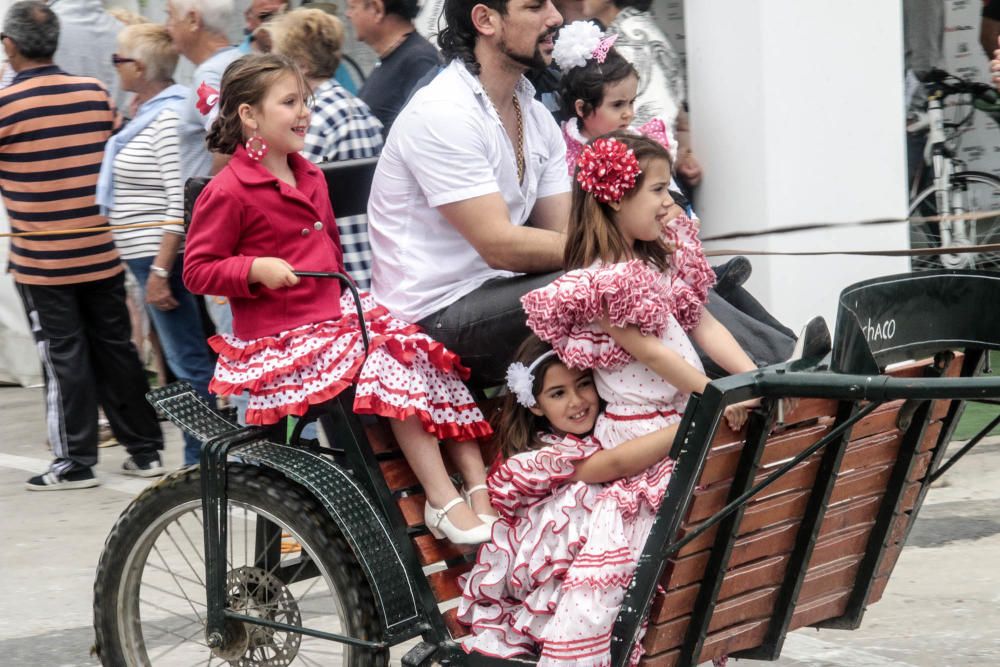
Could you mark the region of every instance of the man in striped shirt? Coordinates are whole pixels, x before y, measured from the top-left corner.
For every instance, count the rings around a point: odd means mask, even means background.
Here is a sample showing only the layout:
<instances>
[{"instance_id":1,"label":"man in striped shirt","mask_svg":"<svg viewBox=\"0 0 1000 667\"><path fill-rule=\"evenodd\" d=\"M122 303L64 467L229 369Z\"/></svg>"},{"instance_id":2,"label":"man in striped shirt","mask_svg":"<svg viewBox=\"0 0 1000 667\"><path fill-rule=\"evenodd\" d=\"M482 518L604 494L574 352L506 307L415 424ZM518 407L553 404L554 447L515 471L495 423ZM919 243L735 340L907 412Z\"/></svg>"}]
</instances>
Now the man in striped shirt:
<instances>
[{"instance_id":1,"label":"man in striped shirt","mask_svg":"<svg viewBox=\"0 0 1000 667\"><path fill-rule=\"evenodd\" d=\"M149 384L131 339L130 323L125 301L123 266L109 232L50 234L54 231L106 226L95 202L95 188L106 141L121 122L104 86L93 78L70 76L51 63L60 35L58 19L44 1L22 0L9 8L0 38L10 64L17 73L12 84L0 92L0 185L13 232L38 234L13 238L9 270L16 281L38 348L44 370L48 436L55 458L48 472L30 478L26 487L33 491L91 487L99 483L92 469L97 461L97 403L101 404L118 439L130 454L122 469L127 473L150 477L163 472L159 454L164 442L154 410L144 399Z\"/></svg>"}]
</instances>

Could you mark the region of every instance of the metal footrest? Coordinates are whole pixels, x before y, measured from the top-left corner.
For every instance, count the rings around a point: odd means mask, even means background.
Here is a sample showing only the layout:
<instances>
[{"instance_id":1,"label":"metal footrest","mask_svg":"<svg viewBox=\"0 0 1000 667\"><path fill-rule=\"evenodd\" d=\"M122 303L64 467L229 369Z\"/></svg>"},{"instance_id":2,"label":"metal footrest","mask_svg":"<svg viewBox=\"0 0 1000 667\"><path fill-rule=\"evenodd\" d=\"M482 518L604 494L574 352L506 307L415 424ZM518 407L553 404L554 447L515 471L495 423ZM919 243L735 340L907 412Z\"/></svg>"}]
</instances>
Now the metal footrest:
<instances>
[{"instance_id":1,"label":"metal footrest","mask_svg":"<svg viewBox=\"0 0 1000 667\"><path fill-rule=\"evenodd\" d=\"M173 423L196 438L204 442L228 432L239 430L241 426L234 420L224 416L197 393L188 382L176 382L167 386L153 390L146 394L147 400Z\"/></svg>"}]
</instances>

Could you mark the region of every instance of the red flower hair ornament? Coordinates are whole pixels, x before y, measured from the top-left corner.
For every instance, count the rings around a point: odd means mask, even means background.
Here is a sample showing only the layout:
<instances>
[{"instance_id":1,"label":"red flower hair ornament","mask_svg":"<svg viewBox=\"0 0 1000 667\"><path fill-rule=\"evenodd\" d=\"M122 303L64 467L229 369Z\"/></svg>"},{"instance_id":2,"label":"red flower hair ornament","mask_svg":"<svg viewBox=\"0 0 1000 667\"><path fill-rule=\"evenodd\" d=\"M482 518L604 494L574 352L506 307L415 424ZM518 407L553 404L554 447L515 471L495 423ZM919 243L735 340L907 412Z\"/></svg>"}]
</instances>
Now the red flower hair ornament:
<instances>
[{"instance_id":1,"label":"red flower hair ornament","mask_svg":"<svg viewBox=\"0 0 1000 667\"><path fill-rule=\"evenodd\" d=\"M635 153L623 143L613 138L607 139L601 138L585 147L577 161L576 180L584 191L591 194L601 203L618 202L635 186L637 177L641 172Z\"/></svg>"}]
</instances>

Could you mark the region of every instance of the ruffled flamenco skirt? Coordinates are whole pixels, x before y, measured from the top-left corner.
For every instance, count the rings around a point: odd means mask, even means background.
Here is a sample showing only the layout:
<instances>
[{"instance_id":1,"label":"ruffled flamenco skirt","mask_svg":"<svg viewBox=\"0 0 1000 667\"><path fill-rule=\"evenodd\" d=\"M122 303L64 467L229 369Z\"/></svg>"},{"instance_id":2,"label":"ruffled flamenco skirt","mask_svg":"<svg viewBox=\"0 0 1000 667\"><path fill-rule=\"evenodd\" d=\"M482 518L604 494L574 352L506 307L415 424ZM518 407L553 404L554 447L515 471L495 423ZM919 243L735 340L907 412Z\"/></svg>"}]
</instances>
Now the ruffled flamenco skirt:
<instances>
[{"instance_id":1,"label":"ruffled flamenco skirt","mask_svg":"<svg viewBox=\"0 0 1000 667\"><path fill-rule=\"evenodd\" d=\"M553 617L540 638L542 649L539 665L547 666L571 664L598 667L609 665L611 636L626 590L630 584L657 511L665 495L674 465L671 459L664 459L638 475L617 480L605 486L598 498L590 518L589 539L565 574L561 595ZM670 408L651 414L648 407L610 405L595 426L594 435L606 448L678 422L680 417ZM645 624L638 643L630 656L630 664L637 664L643 653L641 640L645 633Z\"/></svg>"},{"instance_id":2,"label":"ruffled flamenco skirt","mask_svg":"<svg viewBox=\"0 0 1000 667\"><path fill-rule=\"evenodd\" d=\"M465 581L463 597L459 607L459 620L470 627L471 634L462 641L465 650L503 658L536 653L541 636L552 619L562 592L563 577L588 539L589 516L601 487L578 482L561 486L548 499L533 506L513 524L505 518L494 524L492 541L481 546L476 563Z\"/></svg>"},{"instance_id":3,"label":"ruffled flamenco skirt","mask_svg":"<svg viewBox=\"0 0 1000 667\"><path fill-rule=\"evenodd\" d=\"M401 420L416 415L426 430L440 439L470 440L491 435L491 429L462 380L470 373L455 354L423 333L419 327L395 319L367 293L362 293L362 303L371 345L366 355L354 301L348 292L341 297L342 318L306 325L279 334L248 341L226 334L213 336L208 343L219 355L210 391L222 395L250 393L246 422L255 425L269 425L288 415L303 416L311 406L331 400L351 385L357 385L353 411Z\"/></svg>"}]
</instances>

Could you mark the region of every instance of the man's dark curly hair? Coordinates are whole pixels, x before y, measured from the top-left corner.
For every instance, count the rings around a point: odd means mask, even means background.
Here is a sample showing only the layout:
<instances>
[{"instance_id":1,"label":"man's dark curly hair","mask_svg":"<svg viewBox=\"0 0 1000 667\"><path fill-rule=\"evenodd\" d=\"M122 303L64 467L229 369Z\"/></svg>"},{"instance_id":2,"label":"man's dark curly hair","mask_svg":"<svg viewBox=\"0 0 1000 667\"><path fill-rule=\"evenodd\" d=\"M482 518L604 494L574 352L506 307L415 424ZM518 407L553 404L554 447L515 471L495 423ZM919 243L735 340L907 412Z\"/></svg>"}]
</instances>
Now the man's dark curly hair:
<instances>
[{"instance_id":1,"label":"man's dark curly hair","mask_svg":"<svg viewBox=\"0 0 1000 667\"><path fill-rule=\"evenodd\" d=\"M438 44L447 63L458 57L472 74L478 76L480 72L480 66L475 57L474 48L479 35L472 22L471 9L480 3L506 17L509 0L446 0L442 14L446 25L438 36Z\"/></svg>"}]
</instances>

